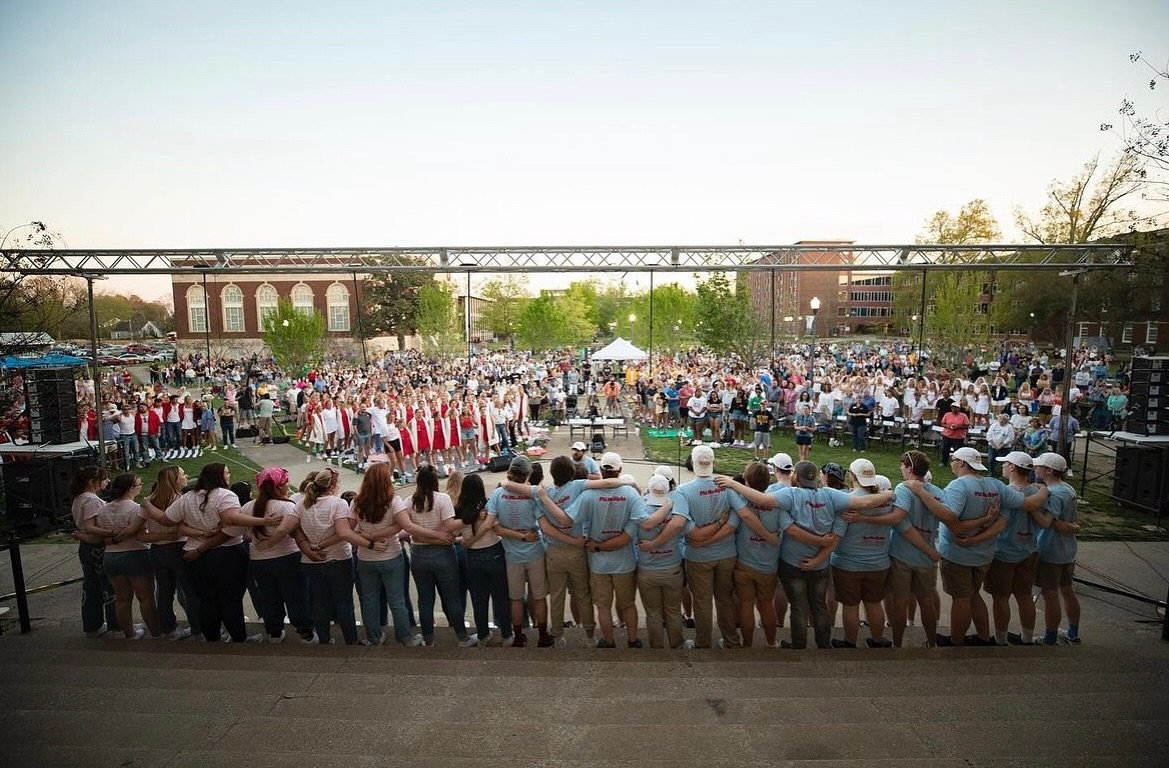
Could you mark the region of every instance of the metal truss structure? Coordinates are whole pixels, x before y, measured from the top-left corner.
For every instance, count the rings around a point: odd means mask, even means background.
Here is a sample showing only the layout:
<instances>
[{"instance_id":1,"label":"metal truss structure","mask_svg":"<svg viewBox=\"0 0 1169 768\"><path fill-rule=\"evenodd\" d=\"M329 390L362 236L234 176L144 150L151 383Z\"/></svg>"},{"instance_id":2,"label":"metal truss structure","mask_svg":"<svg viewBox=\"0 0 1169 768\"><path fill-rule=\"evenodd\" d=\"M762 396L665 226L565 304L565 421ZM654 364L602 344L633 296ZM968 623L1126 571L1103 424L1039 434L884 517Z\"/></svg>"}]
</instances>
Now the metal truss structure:
<instances>
[{"instance_id":1,"label":"metal truss structure","mask_svg":"<svg viewBox=\"0 0 1169 768\"><path fill-rule=\"evenodd\" d=\"M0 271L42 275L69 275L83 277L182 273L194 269L219 274L249 274L357 272L367 274L401 271L436 272L572 272L587 273L642 271L675 272L748 271L757 270L832 271L844 268L879 271L1048 270L1072 270L1132 267L1134 250L1131 246L1088 244L1062 245L877 245L804 244L784 246L536 247L398 248L79 250L0 250Z\"/></svg>"}]
</instances>

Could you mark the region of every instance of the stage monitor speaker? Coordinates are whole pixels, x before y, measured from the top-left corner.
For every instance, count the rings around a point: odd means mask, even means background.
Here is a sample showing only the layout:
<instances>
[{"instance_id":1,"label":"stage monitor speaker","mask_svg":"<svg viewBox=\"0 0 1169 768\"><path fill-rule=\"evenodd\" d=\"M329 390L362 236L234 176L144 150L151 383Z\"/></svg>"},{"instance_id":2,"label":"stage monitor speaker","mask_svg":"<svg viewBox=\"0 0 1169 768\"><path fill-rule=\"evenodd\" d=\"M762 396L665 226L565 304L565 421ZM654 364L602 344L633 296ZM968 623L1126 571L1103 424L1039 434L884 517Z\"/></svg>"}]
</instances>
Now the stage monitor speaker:
<instances>
[{"instance_id":1,"label":"stage monitor speaker","mask_svg":"<svg viewBox=\"0 0 1169 768\"><path fill-rule=\"evenodd\" d=\"M1134 446L1119 446L1116 452L1112 495L1124 501L1134 502L1137 496L1138 474L1140 468L1142 448Z\"/></svg>"},{"instance_id":2,"label":"stage monitor speaker","mask_svg":"<svg viewBox=\"0 0 1169 768\"><path fill-rule=\"evenodd\" d=\"M69 368L31 368L25 375L25 395L30 421L30 443L60 445L78 441L79 423L78 408L73 371Z\"/></svg>"},{"instance_id":3,"label":"stage monitor speaker","mask_svg":"<svg viewBox=\"0 0 1169 768\"><path fill-rule=\"evenodd\" d=\"M92 460L78 457L57 457L49 459L4 464L2 473L5 504L5 522L20 535L34 535L49 529L69 519L71 515L70 486L77 471Z\"/></svg>"}]
</instances>

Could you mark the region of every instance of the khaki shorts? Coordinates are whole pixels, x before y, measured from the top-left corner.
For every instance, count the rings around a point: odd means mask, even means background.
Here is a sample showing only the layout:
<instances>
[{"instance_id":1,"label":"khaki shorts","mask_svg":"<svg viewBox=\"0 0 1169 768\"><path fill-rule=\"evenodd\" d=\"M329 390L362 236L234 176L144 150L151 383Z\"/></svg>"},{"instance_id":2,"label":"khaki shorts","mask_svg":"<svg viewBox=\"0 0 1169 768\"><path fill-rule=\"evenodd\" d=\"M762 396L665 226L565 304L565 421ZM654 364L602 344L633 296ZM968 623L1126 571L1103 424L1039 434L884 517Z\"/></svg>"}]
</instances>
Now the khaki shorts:
<instances>
[{"instance_id":1,"label":"khaki shorts","mask_svg":"<svg viewBox=\"0 0 1169 768\"><path fill-rule=\"evenodd\" d=\"M734 580L736 597L739 601L753 604L758 600L768 601L773 599L778 583L777 571L762 572L745 565L741 561L736 563L734 574Z\"/></svg>"},{"instance_id":2,"label":"khaki shorts","mask_svg":"<svg viewBox=\"0 0 1169 768\"><path fill-rule=\"evenodd\" d=\"M980 590L990 568L990 564L975 566L964 566L942 559L940 569L944 591L953 598L959 599L972 597Z\"/></svg>"},{"instance_id":3,"label":"khaki shorts","mask_svg":"<svg viewBox=\"0 0 1169 768\"><path fill-rule=\"evenodd\" d=\"M927 567L913 567L895 558L892 558L889 582L889 593L894 599L905 600L915 596L920 599L928 597L932 599L932 595L936 592L937 578L937 566L933 564Z\"/></svg>"},{"instance_id":4,"label":"khaki shorts","mask_svg":"<svg viewBox=\"0 0 1169 768\"><path fill-rule=\"evenodd\" d=\"M619 574L605 574L591 573L590 578L590 586L593 604L601 609L608 610L612 607L614 595L616 596L617 610L621 611L635 605L636 583L635 571Z\"/></svg>"},{"instance_id":5,"label":"khaki shorts","mask_svg":"<svg viewBox=\"0 0 1169 768\"><path fill-rule=\"evenodd\" d=\"M984 590L995 597L1008 597L1013 594L1030 594L1035 581L1038 557L1037 553L1033 553L1022 561L1015 563L1004 562L996 559L991 563L990 568L985 580Z\"/></svg>"},{"instance_id":6,"label":"khaki shorts","mask_svg":"<svg viewBox=\"0 0 1169 768\"><path fill-rule=\"evenodd\" d=\"M882 601L886 595L890 569L884 569L877 571L847 571L832 566L831 570L836 599L840 604L853 607L861 602L873 603Z\"/></svg>"},{"instance_id":7,"label":"khaki shorts","mask_svg":"<svg viewBox=\"0 0 1169 768\"><path fill-rule=\"evenodd\" d=\"M1053 590L1060 587L1071 586L1073 581L1075 563L1056 564L1039 560L1034 583L1042 590Z\"/></svg>"},{"instance_id":8,"label":"khaki shorts","mask_svg":"<svg viewBox=\"0 0 1169 768\"><path fill-rule=\"evenodd\" d=\"M519 564L507 563L506 568L509 598L513 600L523 600L525 596L525 583L527 584L530 598L539 600L547 597L548 592L545 565L545 559L542 557L537 560Z\"/></svg>"}]
</instances>

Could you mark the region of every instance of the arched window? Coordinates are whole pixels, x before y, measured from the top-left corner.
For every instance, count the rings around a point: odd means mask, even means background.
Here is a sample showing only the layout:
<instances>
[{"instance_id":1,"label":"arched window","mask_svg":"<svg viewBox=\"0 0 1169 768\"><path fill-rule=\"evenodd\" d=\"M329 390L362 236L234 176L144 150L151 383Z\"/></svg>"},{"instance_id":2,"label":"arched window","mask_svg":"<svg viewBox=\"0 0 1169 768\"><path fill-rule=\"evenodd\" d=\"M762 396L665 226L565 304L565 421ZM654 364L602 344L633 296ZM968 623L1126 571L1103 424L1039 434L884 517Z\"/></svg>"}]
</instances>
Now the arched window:
<instances>
[{"instance_id":1,"label":"arched window","mask_svg":"<svg viewBox=\"0 0 1169 768\"><path fill-rule=\"evenodd\" d=\"M201 286L193 285L186 291L186 298L189 330L193 333L207 333L207 308L206 297Z\"/></svg>"},{"instance_id":2,"label":"arched window","mask_svg":"<svg viewBox=\"0 0 1169 768\"><path fill-rule=\"evenodd\" d=\"M272 285L268 284L263 284L257 289L256 294L257 313L258 323L257 327L261 332L263 331L266 317L276 312L278 305L278 293Z\"/></svg>"},{"instance_id":3,"label":"arched window","mask_svg":"<svg viewBox=\"0 0 1169 768\"><path fill-rule=\"evenodd\" d=\"M311 314L314 310L314 298L312 289L307 285L300 283L293 287L291 294L292 303L295 309Z\"/></svg>"},{"instance_id":4,"label":"arched window","mask_svg":"<svg viewBox=\"0 0 1169 768\"><path fill-rule=\"evenodd\" d=\"M330 285L326 292L328 331L342 331L346 332L350 330L349 291L343 284L335 283Z\"/></svg>"},{"instance_id":5,"label":"arched window","mask_svg":"<svg viewBox=\"0 0 1169 768\"><path fill-rule=\"evenodd\" d=\"M239 332L245 331L244 317L243 294L240 288L233 284L224 287L221 293L224 332Z\"/></svg>"}]
</instances>

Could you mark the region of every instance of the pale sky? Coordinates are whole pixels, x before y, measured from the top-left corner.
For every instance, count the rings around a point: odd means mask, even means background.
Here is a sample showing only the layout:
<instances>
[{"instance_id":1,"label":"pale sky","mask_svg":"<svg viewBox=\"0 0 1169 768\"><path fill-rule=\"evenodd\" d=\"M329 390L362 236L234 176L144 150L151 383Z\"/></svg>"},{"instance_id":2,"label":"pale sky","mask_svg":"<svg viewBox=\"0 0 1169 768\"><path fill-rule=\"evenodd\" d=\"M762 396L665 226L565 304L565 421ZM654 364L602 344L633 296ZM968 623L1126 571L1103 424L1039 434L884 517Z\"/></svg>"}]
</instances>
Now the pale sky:
<instances>
[{"instance_id":1,"label":"pale sky","mask_svg":"<svg viewBox=\"0 0 1169 768\"><path fill-rule=\"evenodd\" d=\"M1020 238L1011 220L1015 205L1037 208L1051 179L1071 177L1095 152L1114 153L1118 140L1099 131L1126 94L1150 104L1147 70L1127 60L1138 49L1161 61L1169 57L1169 4L1163 0L980 2L645 2L594 0L575 2L221 2L0 0L0 90L6 107L0 135L0 227L42 219L74 248L161 247L777 244L825 238L880 243L911 242L931 212L983 196L997 215L1007 240ZM140 277L108 286L154 298L169 291L166 279Z\"/></svg>"}]
</instances>

